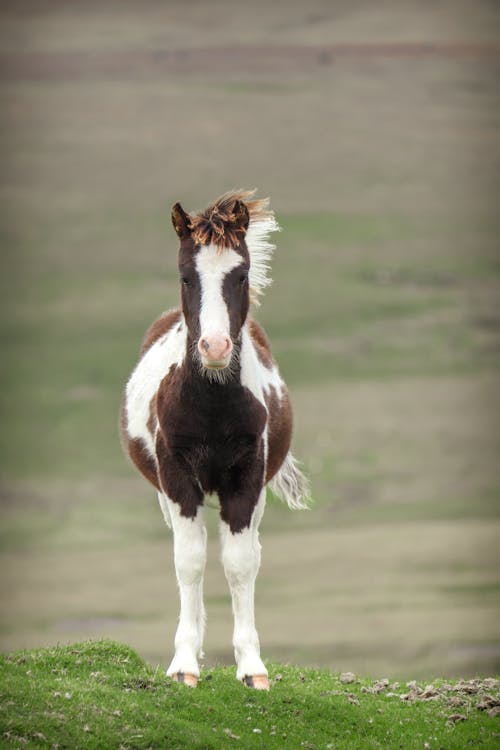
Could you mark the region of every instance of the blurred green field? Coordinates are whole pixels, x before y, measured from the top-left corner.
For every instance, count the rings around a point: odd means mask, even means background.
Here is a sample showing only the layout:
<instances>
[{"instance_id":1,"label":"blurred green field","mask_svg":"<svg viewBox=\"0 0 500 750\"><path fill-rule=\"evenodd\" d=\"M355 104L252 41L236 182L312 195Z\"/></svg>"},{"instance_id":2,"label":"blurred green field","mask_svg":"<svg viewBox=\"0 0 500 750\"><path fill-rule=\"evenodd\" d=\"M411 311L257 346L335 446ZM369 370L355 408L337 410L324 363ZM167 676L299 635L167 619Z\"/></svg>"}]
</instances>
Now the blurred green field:
<instances>
[{"instance_id":1,"label":"blurred green field","mask_svg":"<svg viewBox=\"0 0 500 750\"><path fill-rule=\"evenodd\" d=\"M439 11L387 3L375 14L369 3L313 3L287 14L280 2L253 15L231 4L232 22L246 44L297 45L297 66L262 69L257 47L247 70L234 69L226 3L216 3L211 11L209 43L200 20L180 3L148 3L144 14L130 6L45 3L40 13L7 4L1 10L6 30L0 50L9 62L0 79L0 128L5 168L0 179L2 264L0 333L3 353L0 379L2 492L0 648L8 650L105 635L128 643L153 662L167 663L177 619L177 595L172 566L172 543L150 488L137 476L122 455L116 429L121 394L145 328L161 311L177 304L176 244L169 218L170 204L180 199L187 209L200 208L230 187L253 186L270 195L282 227L273 267L274 283L258 312L292 393L296 417L295 450L311 476L315 505L308 514L294 514L271 502L262 526L263 562L257 591L257 614L265 657L389 677L492 674L500 667L498 615L500 280L498 189L500 129L499 91L500 55L362 56L301 68L300 47L346 41L499 41L500 14L484 1L469 9L444 2ZM65 72L78 50L130 52L220 46L222 67L183 71ZM207 583L207 662L231 663L231 605L218 557L215 511L207 509L211 535ZM48 68L28 62L33 53L56 56Z\"/></svg>"}]
</instances>

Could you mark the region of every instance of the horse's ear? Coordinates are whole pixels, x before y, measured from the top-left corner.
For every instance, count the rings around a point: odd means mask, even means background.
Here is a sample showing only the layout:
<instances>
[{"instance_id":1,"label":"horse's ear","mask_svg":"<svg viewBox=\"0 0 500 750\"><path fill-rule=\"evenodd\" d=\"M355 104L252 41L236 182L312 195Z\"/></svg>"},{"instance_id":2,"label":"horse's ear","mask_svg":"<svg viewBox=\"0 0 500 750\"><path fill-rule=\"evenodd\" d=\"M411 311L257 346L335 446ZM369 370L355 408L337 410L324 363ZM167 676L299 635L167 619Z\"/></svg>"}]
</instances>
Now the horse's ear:
<instances>
[{"instance_id":1,"label":"horse's ear","mask_svg":"<svg viewBox=\"0 0 500 750\"><path fill-rule=\"evenodd\" d=\"M244 202L240 200L236 200L233 207L233 212L235 219L235 225L237 229L240 229L246 232L249 224L249 218L250 220L248 209Z\"/></svg>"},{"instance_id":2,"label":"horse's ear","mask_svg":"<svg viewBox=\"0 0 500 750\"><path fill-rule=\"evenodd\" d=\"M183 239L189 236L191 231L191 217L184 210L178 201L172 208L171 216L173 225L176 232L180 239Z\"/></svg>"}]
</instances>

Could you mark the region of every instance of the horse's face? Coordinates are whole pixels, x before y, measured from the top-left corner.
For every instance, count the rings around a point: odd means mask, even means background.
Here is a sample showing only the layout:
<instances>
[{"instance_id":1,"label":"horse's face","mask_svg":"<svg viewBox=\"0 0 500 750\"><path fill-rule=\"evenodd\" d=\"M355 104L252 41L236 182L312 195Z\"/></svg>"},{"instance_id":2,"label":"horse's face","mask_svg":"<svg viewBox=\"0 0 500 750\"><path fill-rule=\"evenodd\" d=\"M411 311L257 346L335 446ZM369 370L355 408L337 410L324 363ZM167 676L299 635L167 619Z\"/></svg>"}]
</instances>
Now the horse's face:
<instances>
[{"instance_id":1,"label":"horse's face","mask_svg":"<svg viewBox=\"0 0 500 750\"><path fill-rule=\"evenodd\" d=\"M244 204L238 203L233 210L234 221L239 223L238 246L218 248L215 244L202 245L196 241L196 233L192 231L192 221L179 204L175 205L172 212L173 223L180 240L179 260L182 306L191 341L195 343L195 356L199 358L203 369L209 373L226 368L230 365L235 344L238 340L248 312L250 302L248 277L250 261L244 238L248 222L248 213Z\"/></svg>"}]
</instances>

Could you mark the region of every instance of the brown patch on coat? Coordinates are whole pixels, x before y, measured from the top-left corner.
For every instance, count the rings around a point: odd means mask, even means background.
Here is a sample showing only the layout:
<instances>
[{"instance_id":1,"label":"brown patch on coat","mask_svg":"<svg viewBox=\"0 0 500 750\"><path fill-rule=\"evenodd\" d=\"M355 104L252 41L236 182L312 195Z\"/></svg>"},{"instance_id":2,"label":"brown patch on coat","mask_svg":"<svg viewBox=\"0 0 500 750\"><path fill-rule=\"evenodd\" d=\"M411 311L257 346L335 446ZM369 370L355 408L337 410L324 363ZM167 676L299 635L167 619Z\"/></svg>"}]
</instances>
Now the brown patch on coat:
<instances>
[{"instance_id":1,"label":"brown patch on coat","mask_svg":"<svg viewBox=\"0 0 500 750\"><path fill-rule=\"evenodd\" d=\"M248 227L250 221L262 221L274 216L273 212L269 209L269 199L253 199L256 190L235 190L225 193L203 211L190 217L192 237L197 245L208 245L213 244L220 249L235 248L239 247Z\"/></svg>"},{"instance_id":2,"label":"brown patch on coat","mask_svg":"<svg viewBox=\"0 0 500 750\"><path fill-rule=\"evenodd\" d=\"M182 365L162 380L158 390L156 404L159 428L157 432L155 446L160 484L168 496L180 506L181 516L194 518L206 494L218 493L222 519L235 534L248 527L264 482L264 449L262 436L267 418L266 408L248 389L242 386L236 375L224 384L213 382L200 373L197 365L188 357Z\"/></svg>"},{"instance_id":3,"label":"brown patch on coat","mask_svg":"<svg viewBox=\"0 0 500 750\"><path fill-rule=\"evenodd\" d=\"M280 399L274 387L270 386L269 393L265 395L266 406L268 411L268 452L265 483L269 482L279 470L287 455L290 448L293 423L293 418L291 406L287 390L283 384L282 397Z\"/></svg>"},{"instance_id":4,"label":"brown patch on coat","mask_svg":"<svg viewBox=\"0 0 500 750\"><path fill-rule=\"evenodd\" d=\"M144 476L154 485L157 490L160 490L160 485L158 479L156 464L155 460L148 452L143 442L139 439L132 439L128 438L127 445L128 453L133 463Z\"/></svg>"},{"instance_id":5,"label":"brown patch on coat","mask_svg":"<svg viewBox=\"0 0 500 750\"><path fill-rule=\"evenodd\" d=\"M158 422L157 423L156 400L156 393L150 401L150 414L147 423L147 428L151 435L153 439L154 439Z\"/></svg>"},{"instance_id":6,"label":"brown patch on coat","mask_svg":"<svg viewBox=\"0 0 500 750\"><path fill-rule=\"evenodd\" d=\"M175 324L180 323L181 319L181 311L178 309L166 312L150 326L145 335L142 342L140 352L141 356L160 338L173 328Z\"/></svg>"},{"instance_id":7,"label":"brown patch on coat","mask_svg":"<svg viewBox=\"0 0 500 750\"><path fill-rule=\"evenodd\" d=\"M249 319L248 323L250 335L259 360L267 369L271 369L274 365L274 362L271 353L269 341L266 334L261 326L253 319Z\"/></svg>"},{"instance_id":8,"label":"brown patch on coat","mask_svg":"<svg viewBox=\"0 0 500 750\"><path fill-rule=\"evenodd\" d=\"M128 434L127 428L126 401L124 397L121 409L119 425L120 437L123 449L129 456L132 462L141 473L155 486L157 490L160 490L157 474L156 463L153 457L150 456L143 442L139 439L131 439Z\"/></svg>"},{"instance_id":9,"label":"brown patch on coat","mask_svg":"<svg viewBox=\"0 0 500 750\"><path fill-rule=\"evenodd\" d=\"M250 302L248 279L248 264L242 263L231 270L224 278L222 288L222 295L226 306L230 324L230 336L233 343L239 341L241 329L247 318Z\"/></svg>"}]
</instances>

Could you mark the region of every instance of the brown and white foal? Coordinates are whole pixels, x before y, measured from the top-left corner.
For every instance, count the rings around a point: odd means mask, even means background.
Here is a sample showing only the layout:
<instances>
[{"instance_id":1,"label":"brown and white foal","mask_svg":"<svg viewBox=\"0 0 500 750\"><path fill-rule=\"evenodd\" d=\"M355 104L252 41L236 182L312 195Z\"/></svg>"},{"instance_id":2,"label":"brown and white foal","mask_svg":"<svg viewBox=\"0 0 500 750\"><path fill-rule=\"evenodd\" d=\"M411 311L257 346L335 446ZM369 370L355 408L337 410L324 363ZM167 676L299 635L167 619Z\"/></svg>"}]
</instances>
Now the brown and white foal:
<instances>
[{"instance_id":1,"label":"brown and white foal","mask_svg":"<svg viewBox=\"0 0 500 750\"><path fill-rule=\"evenodd\" d=\"M226 194L201 213L191 216L177 203L172 209L172 220L180 241L179 260L182 308L165 313L150 327L143 341L140 359L127 384L122 417L123 440L132 461L156 488L164 516L174 535L174 560L180 595L180 619L175 638L175 655L166 673L174 679L195 687L199 674L198 656L202 653L205 619L202 589L206 555L206 531L203 519L204 495L216 493L220 502L222 560L232 597L234 620L234 646L238 678L251 687L269 689L267 671L261 659L258 636L254 621L254 584L260 564L258 529L264 511L267 482L293 509L306 507L307 485L290 452L292 414L286 387L272 358L265 332L248 314L250 305L270 282L268 268L273 248L268 235L279 228L266 200L253 199L253 192L240 191Z\"/></svg>"}]
</instances>

